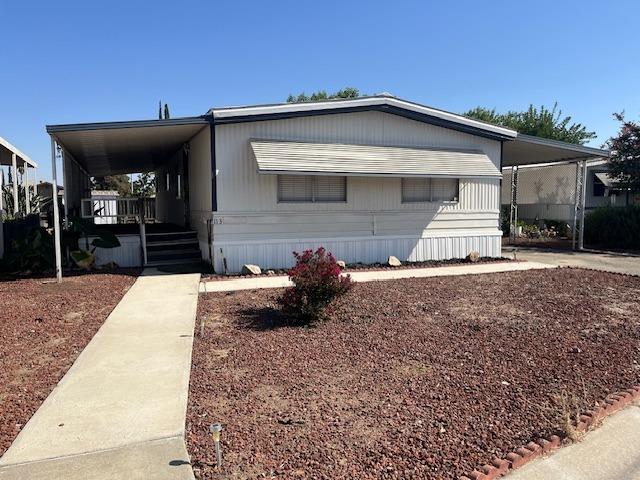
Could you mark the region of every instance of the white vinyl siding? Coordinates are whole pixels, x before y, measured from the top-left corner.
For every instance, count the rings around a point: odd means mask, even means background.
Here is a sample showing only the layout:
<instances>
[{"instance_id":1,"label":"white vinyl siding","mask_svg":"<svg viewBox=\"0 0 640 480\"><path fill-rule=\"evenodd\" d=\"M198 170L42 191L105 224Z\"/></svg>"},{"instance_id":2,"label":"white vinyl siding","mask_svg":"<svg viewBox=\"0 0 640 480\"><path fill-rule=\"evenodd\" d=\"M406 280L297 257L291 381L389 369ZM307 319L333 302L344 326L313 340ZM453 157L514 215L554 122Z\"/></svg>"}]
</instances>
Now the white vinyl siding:
<instances>
[{"instance_id":1,"label":"white vinyl siding","mask_svg":"<svg viewBox=\"0 0 640 480\"><path fill-rule=\"evenodd\" d=\"M459 180L451 178L403 178L401 187L402 191L402 203L428 202L457 202L459 195Z\"/></svg>"},{"instance_id":2,"label":"white vinyl siding","mask_svg":"<svg viewBox=\"0 0 640 480\"><path fill-rule=\"evenodd\" d=\"M346 202L346 177L320 176L292 175L278 175L278 202Z\"/></svg>"}]
</instances>

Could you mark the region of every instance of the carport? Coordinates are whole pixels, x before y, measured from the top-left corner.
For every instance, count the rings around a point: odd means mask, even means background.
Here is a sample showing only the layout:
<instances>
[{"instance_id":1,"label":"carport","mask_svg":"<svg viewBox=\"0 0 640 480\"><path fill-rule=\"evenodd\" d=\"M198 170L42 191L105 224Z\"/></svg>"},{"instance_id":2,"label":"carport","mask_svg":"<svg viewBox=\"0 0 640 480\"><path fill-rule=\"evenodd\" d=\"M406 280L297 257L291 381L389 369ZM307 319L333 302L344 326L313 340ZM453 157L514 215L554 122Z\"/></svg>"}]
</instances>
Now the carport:
<instances>
[{"instance_id":1,"label":"carport","mask_svg":"<svg viewBox=\"0 0 640 480\"><path fill-rule=\"evenodd\" d=\"M186 143L195 135L208 125L207 117L188 117L171 119L56 125L46 126L51 139L51 152L54 195L57 196L58 169L57 162L61 161L63 178L65 218L72 215L88 218L96 218L91 197L90 177L95 177L156 171L183 149ZM136 218L140 228L140 243L146 264L145 229L145 213L148 207L137 198L125 198L119 197L115 217ZM54 201L54 212L56 263L56 276L61 282L62 272L62 260L60 238L60 213ZM178 183L187 181L183 174Z\"/></svg>"},{"instance_id":2,"label":"carport","mask_svg":"<svg viewBox=\"0 0 640 480\"><path fill-rule=\"evenodd\" d=\"M598 160L605 160L611 155L608 150L600 149L522 134L518 134L514 141L503 142L502 163L503 182L508 181L508 185L503 185L501 205L509 205L510 240L515 243L516 231L516 225L519 219L518 202L519 197L518 186L518 178L524 174L531 175L539 175L540 167L565 165L570 173L576 176L568 187L572 193L571 198L573 218L571 226L572 230L572 245L574 249L584 249L584 223L587 176L587 162ZM538 188L543 188L546 180L541 175L537 180Z\"/></svg>"},{"instance_id":3,"label":"carport","mask_svg":"<svg viewBox=\"0 0 640 480\"><path fill-rule=\"evenodd\" d=\"M11 173L12 197L12 204L11 212L16 216L19 212L19 195L20 185L24 186L25 214L31 213L30 206L30 200L35 193L36 183L37 164L25 154L2 137L0 137L0 169L4 173L3 167L9 167ZM0 174L0 193L4 190L3 179L4 181L4 174ZM0 194L0 211L5 210L3 195ZM33 177L30 179L29 169L33 169Z\"/></svg>"}]
</instances>

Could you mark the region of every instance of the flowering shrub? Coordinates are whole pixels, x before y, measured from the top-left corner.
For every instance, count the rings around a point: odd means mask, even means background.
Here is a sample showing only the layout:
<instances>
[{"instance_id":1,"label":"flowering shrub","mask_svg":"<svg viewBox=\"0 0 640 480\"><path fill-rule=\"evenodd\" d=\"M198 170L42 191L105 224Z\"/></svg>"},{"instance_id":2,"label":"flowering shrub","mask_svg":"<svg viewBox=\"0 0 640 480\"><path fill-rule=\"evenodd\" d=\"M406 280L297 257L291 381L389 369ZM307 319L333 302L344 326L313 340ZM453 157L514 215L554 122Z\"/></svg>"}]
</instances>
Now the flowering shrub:
<instances>
[{"instance_id":1,"label":"flowering shrub","mask_svg":"<svg viewBox=\"0 0 640 480\"><path fill-rule=\"evenodd\" d=\"M294 318L301 324L307 324L320 319L326 315L326 310L334 299L348 291L352 284L349 276L341 276L341 268L331 253L327 253L324 248L320 247L316 251L306 250L301 254L297 252L293 252L297 264L287 272L294 285L287 289L279 300L284 312Z\"/></svg>"}]
</instances>

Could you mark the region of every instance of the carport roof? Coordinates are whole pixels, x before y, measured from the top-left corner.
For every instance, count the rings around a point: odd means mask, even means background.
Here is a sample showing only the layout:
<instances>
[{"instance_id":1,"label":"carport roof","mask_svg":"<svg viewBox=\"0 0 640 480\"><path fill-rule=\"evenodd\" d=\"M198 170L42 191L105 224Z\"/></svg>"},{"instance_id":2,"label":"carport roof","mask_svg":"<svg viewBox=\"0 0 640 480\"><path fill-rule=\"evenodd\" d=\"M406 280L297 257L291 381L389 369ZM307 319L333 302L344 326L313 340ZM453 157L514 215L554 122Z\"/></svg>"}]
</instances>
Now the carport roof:
<instances>
[{"instance_id":1,"label":"carport roof","mask_svg":"<svg viewBox=\"0 0 640 480\"><path fill-rule=\"evenodd\" d=\"M47 131L73 158L90 176L99 176L141 172L154 170L163 163L197 133L209 123L205 117L186 117L173 119L57 125L47 125Z\"/></svg>"},{"instance_id":2,"label":"carport roof","mask_svg":"<svg viewBox=\"0 0 640 480\"><path fill-rule=\"evenodd\" d=\"M32 160L25 154L6 140L0 136L0 165L12 165L12 155L15 154L17 166L22 166L26 164L32 167L37 168L37 163Z\"/></svg>"},{"instance_id":3,"label":"carport roof","mask_svg":"<svg viewBox=\"0 0 640 480\"><path fill-rule=\"evenodd\" d=\"M516 138L512 141L504 142L503 146L502 167L507 167L572 161L593 159L594 158L608 158L610 154L609 150L601 149L533 136L522 134L518 134Z\"/></svg>"}]
</instances>

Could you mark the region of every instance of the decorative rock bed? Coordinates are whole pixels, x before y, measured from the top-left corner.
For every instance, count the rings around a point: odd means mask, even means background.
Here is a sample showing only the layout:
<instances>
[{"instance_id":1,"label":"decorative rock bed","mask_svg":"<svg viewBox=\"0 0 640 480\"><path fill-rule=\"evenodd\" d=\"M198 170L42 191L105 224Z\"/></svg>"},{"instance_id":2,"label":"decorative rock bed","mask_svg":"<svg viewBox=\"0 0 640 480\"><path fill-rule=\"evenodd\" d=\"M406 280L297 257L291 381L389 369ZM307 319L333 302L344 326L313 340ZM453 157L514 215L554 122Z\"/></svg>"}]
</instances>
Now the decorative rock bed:
<instances>
[{"instance_id":1,"label":"decorative rock bed","mask_svg":"<svg viewBox=\"0 0 640 480\"><path fill-rule=\"evenodd\" d=\"M640 365L637 354L640 343L640 278L578 269L558 269L481 275L359 283L336 306L333 320L310 328L288 327L277 306L278 289L203 295L199 311L206 324L204 338L195 337L188 421L188 445L198 478L256 478L276 476L286 478L490 478L555 446L593 422L606 396L613 410L629 400L613 394L640 383ZM217 421L226 425L222 437L224 468L218 473L208 427ZM573 412L585 412L578 419Z\"/></svg>"}]
</instances>

